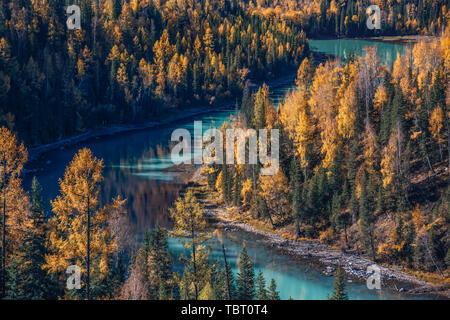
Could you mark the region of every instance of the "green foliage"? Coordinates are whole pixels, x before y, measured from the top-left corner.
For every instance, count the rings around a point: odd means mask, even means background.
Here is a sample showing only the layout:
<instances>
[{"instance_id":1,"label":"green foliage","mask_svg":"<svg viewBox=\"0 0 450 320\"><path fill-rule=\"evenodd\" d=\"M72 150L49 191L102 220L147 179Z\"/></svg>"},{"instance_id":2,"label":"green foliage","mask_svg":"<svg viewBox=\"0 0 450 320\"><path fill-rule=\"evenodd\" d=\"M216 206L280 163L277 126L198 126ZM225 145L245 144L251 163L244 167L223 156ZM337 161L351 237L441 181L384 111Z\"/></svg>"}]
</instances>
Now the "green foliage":
<instances>
[{"instance_id":1,"label":"green foliage","mask_svg":"<svg viewBox=\"0 0 450 320\"><path fill-rule=\"evenodd\" d=\"M341 266L338 266L336 273L336 277L335 279L333 293L331 297L328 298L331 300L348 300L348 297L345 290L345 273Z\"/></svg>"},{"instance_id":2,"label":"green foliage","mask_svg":"<svg viewBox=\"0 0 450 320\"><path fill-rule=\"evenodd\" d=\"M152 231L150 237L149 246L148 265L149 295L150 299L156 300L159 299L163 300L171 297L174 284L174 281L172 271L172 256L168 248L167 231L157 225Z\"/></svg>"},{"instance_id":3,"label":"green foliage","mask_svg":"<svg viewBox=\"0 0 450 320\"><path fill-rule=\"evenodd\" d=\"M274 279L271 279L271 281L269 289L269 299L272 300L280 300L280 296L278 290L277 292L277 288L276 283Z\"/></svg>"},{"instance_id":4,"label":"green foliage","mask_svg":"<svg viewBox=\"0 0 450 320\"><path fill-rule=\"evenodd\" d=\"M52 0L42 4L28 0L21 1L10 0L2 2L0 13L2 24L0 31L0 88L5 89L0 95L2 117L8 113L15 118L15 128L28 144L44 144L100 126L148 121L172 113L174 107L181 109L192 106L213 104L228 101L241 94L247 80L259 81L289 72L308 51L306 40L298 24L251 14L243 4L233 1L232 7L219 1L183 2L183 8L171 1L162 1L157 5L151 1L80 1L82 30L70 30L65 26L67 17L63 2Z\"/></svg>"},{"instance_id":5,"label":"green foliage","mask_svg":"<svg viewBox=\"0 0 450 320\"><path fill-rule=\"evenodd\" d=\"M239 272L237 275L237 295L239 300L252 300L256 297L255 286L255 276L254 271L253 264L249 256L248 256L246 248L244 247L241 252L239 258Z\"/></svg>"},{"instance_id":6,"label":"green foliage","mask_svg":"<svg viewBox=\"0 0 450 320\"><path fill-rule=\"evenodd\" d=\"M261 270L259 270L256 280L256 296L257 300L268 300L269 295L268 294L268 290L267 292L265 280Z\"/></svg>"}]
</instances>

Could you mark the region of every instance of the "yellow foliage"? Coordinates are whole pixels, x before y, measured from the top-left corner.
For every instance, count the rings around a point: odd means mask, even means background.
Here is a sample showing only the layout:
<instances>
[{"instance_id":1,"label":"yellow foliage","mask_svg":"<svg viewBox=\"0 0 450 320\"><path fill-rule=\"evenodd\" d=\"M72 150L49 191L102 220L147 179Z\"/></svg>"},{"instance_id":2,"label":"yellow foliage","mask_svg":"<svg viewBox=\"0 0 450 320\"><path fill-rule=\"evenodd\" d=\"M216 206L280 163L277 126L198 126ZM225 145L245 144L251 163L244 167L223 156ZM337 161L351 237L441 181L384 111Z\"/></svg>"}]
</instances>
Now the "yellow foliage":
<instances>
[{"instance_id":1,"label":"yellow foliage","mask_svg":"<svg viewBox=\"0 0 450 320\"><path fill-rule=\"evenodd\" d=\"M220 193L218 194L223 194L222 189L223 175L221 170L217 177L215 186L216 190Z\"/></svg>"},{"instance_id":2,"label":"yellow foliage","mask_svg":"<svg viewBox=\"0 0 450 320\"><path fill-rule=\"evenodd\" d=\"M261 176L260 179L261 195L265 200L268 207L271 212L281 216L288 212L288 207L289 203L288 198L288 183L287 179L283 173L282 170L278 170L278 173L274 175Z\"/></svg>"},{"instance_id":3,"label":"yellow foliage","mask_svg":"<svg viewBox=\"0 0 450 320\"><path fill-rule=\"evenodd\" d=\"M49 245L50 253L46 255L44 268L52 272L63 272L70 264L77 264L85 273L87 262L87 237L88 231L90 236L90 247L89 254L92 265L97 262L102 277L107 274L111 255L118 249L117 242L117 236L109 224L111 216L114 212L124 212L124 205L125 201L118 198L103 208L97 209L100 183L103 179L102 175L103 161L93 157L92 152L87 148L79 150L66 170L64 179L60 179L60 194L51 203L54 215L49 221ZM90 229L87 225L88 215L90 219ZM91 266L91 274L95 269Z\"/></svg>"},{"instance_id":4,"label":"yellow foliage","mask_svg":"<svg viewBox=\"0 0 450 320\"><path fill-rule=\"evenodd\" d=\"M443 142L441 138L441 132L445 121L444 118L444 113L441 107L437 106L432 112L432 113L429 120L430 126L429 130L434 138L436 139L437 143L439 143Z\"/></svg>"},{"instance_id":5,"label":"yellow foliage","mask_svg":"<svg viewBox=\"0 0 450 320\"><path fill-rule=\"evenodd\" d=\"M339 81L340 68L334 68L330 62L328 62L324 65L320 64L316 71L311 88L311 96L309 102L311 108L311 112L313 116L317 121L322 143L322 149L321 151L324 156L322 163L323 167L327 168L330 166L334 159L337 147L339 143L338 129L337 124L336 117L338 109L336 98Z\"/></svg>"},{"instance_id":6,"label":"yellow foliage","mask_svg":"<svg viewBox=\"0 0 450 320\"><path fill-rule=\"evenodd\" d=\"M244 204L250 204L251 199L253 195L253 184L251 180L252 179L247 179L242 183L241 195Z\"/></svg>"},{"instance_id":7,"label":"yellow foliage","mask_svg":"<svg viewBox=\"0 0 450 320\"><path fill-rule=\"evenodd\" d=\"M335 234L332 228L330 227L325 230L320 232L319 238L320 242L327 244L328 244L332 243L335 237Z\"/></svg>"},{"instance_id":8,"label":"yellow foliage","mask_svg":"<svg viewBox=\"0 0 450 320\"><path fill-rule=\"evenodd\" d=\"M378 87L374 97L374 107L378 110L376 111L381 112L386 104L388 99L386 89L384 85L383 85L378 86Z\"/></svg>"}]
</instances>

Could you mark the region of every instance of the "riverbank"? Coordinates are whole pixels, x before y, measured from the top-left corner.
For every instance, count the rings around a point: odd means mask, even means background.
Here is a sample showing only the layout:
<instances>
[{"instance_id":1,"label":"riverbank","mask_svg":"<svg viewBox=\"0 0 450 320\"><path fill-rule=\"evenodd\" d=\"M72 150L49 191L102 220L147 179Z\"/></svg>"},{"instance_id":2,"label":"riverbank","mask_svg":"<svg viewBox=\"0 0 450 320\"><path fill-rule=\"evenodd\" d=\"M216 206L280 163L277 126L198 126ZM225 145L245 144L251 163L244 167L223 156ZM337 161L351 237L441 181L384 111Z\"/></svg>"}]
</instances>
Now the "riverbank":
<instances>
[{"instance_id":1,"label":"riverbank","mask_svg":"<svg viewBox=\"0 0 450 320\"><path fill-rule=\"evenodd\" d=\"M236 208L222 206L216 197L206 196L200 196L204 209L204 213L219 226L229 230L238 229L260 236L262 242L285 255L302 260L320 270L324 275L334 276L338 264L344 269L350 281L365 283L368 277L367 267L373 265L372 261L358 254L345 252L338 248L325 245L316 240L304 239L293 239L288 235L279 230L272 230L263 223L252 218L248 212L237 212ZM407 294L418 295L432 295L438 298L450 299L450 289L442 285L434 285L390 266L378 265L381 271L383 288ZM208 194L206 178L201 175L201 168L192 168L188 169L191 175L190 184L194 186L197 194Z\"/></svg>"},{"instance_id":2,"label":"riverbank","mask_svg":"<svg viewBox=\"0 0 450 320\"><path fill-rule=\"evenodd\" d=\"M435 36L419 35L407 35L405 36L381 36L377 37L361 38L361 40L365 40L383 42L391 43L395 44L412 45L419 42L424 41L433 41L438 39L439 38Z\"/></svg>"},{"instance_id":3,"label":"riverbank","mask_svg":"<svg viewBox=\"0 0 450 320\"><path fill-rule=\"evenodd\" d=\"M421 41L432 41L438 39L438 36L422 35L404 35L402 36L399 35L395 36L384 36L362 37L348 37L344 36L340 37L319 37L312 39L307 40L358 40L373 41L390 43L403 44L412 44L417 43Z\"/></svg>"}]
</instances>

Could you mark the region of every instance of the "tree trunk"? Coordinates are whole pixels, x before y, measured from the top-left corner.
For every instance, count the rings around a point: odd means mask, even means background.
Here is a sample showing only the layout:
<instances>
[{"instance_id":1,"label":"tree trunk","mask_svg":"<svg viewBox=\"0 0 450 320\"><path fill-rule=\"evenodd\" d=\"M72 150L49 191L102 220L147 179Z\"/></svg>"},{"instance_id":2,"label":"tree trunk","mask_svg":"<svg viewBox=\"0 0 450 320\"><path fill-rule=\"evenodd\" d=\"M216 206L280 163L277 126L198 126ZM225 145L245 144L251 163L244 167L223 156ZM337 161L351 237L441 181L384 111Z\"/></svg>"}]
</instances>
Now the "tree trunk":
<instances>
[{"instance_id":1,"label":"tree trunk","mask_svg":"<svg viewBox=\"0 0 450 320\"><path fill-rule=\"evenodd\" d=\"M344 227L345 241L346 246L347 250L349 248L348 243L347 227L346 223L344 223Z\"/></svg>"},{"instance_id":2,"label":"tree trunk","mask_svg":"<svg viewBox=\"0 0 450 320\"><path fill-rule=\"evenodd\" d=\"M4 174L3 179L3 206L2 227L2 277L1 281L2 289L2 297L6 297L6 180L6 175ZM5 174L6 172L6 168L4 168L4 172Z\"/></svg>"},{"instance_id":3,"label":"tree trunk","mask_svg":"<svg viewBox=\"0 0 450 320\"><path fill-rule=\"evenodd\" d=\"M227 261L226 258L225 248L222 242L222 248L224 260L225 267L226 279L227 290L228 300L232 300L230 288L229 274Z\"/></svg>"},{"instance_id":4,"label":"tree trunk","mask_svg":"<svg viewBox=\"0 0 450 320\"><path fill-rule=\"evenodd\" d=\"M87 300L90 300L90 207L90 199L88 196L87 203L87 289L86 294Z\"/></svg>"},{"instance_id":5,"label":"tree trunk","mask_svg":"<svg viewBox=\"0 0 450 320\"><path fill-rule=\"evenodd\" d=\"M195 297L195 300L198 300L198 293L197 276L197 272L196 259L196 255L195 250L196 252L195 239L195 235L193 226L192 225L191 231L192 241L193 259L194 278Z\"/></svg>"},{"instance_id":6,"label":"tree trunk","mask_svg":"<svg viewBox=\"0 0 450 320\"><path fill-rule=\"evenodd\" d=\"M2 270L1 281L2 297L6 297L6 191L7 187L6 164L6 155L4 155L3 168L3 179L2 183L3 191L3 203L2 230Z\"/></svg>"}]
</instances>

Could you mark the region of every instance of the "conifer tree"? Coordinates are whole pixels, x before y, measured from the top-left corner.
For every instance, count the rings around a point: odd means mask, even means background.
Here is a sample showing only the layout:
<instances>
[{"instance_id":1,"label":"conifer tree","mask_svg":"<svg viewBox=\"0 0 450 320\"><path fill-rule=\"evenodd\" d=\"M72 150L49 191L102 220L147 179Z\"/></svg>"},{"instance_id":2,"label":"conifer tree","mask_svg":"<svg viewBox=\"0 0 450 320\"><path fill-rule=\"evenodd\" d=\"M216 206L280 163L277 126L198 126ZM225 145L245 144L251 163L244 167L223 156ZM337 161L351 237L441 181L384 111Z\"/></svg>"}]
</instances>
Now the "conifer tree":
<instances>
[{"instance_id":1,"label":"conifer tree","mask_svg":"<svg viewBox=\"0 0 450 320\"><path fill-rule=\"evenodd\" d=\"M348 300L348 297L345 290L345 275L343 270L341 266L338 266L336 273L336 276L334 284L334 288L333 293L331 297L328 298L331 300Z\"/></svg>"},{"instance_id":2,"label":"conifer tree","mask_svg":"<svg viewBox=\"0 0 450 320\"><path fill-rule=\"evenodd\" d=\"M168 249L167 232L158 225L151 231L148 260L149 272L149 294L151 299L159 299L172 296L173 283L172 264L172 257Z\"/></svg>"},{"instance_id":3,"label":"conifer tree","mask_svg":"<svg viewBox=\"0 0 450 320\"><path fill-rule=\"evenodd\" d=\"M367 188L366 175L364 172L361 181L361 192L359 202L359 209L360 223L362 243L369 252L374 262L375 260L375 249L373 229L373 216L370 212L369 201L367 193Z\"/></svg>"},{"instance_id":4,"label":"conifer tree","mask_svg":"<svg viewBox=\"0 0 450 320\"><path fill-rule=\"evenodd\" d=\"M170 209L171 218L174 220L174 225L173 232L175 236L187 238L189 240L184 241L185 248L189 250L191 254L190 263L190 267L192 267L192 272L185 275L189 276L188 285L194 285L194 297L196 301L199 297L200 291L200 287L204 280L205 274L202 274L202 270L205 271L205 264L207 263L202 245L210 236L206 231L206 221L199 203L196 198L192 190L188 190L183 197L178 199L175 203L174 207Z\"/></svg>"},{"instance_id":5,"label":"conifer tree","mask_svg":"<svg viewBox=\"0 0 450 320\"><path fill-rule=\"evenodd\" d=\"M15 218L14 216L10 217L7 220L8 210L10 215L21 214L23 215L26 212L18 213L10 207L15 205L17 210L21 207L13 203L7 203L13 199L8 199L8 194L11 198L13 197L21 192L19 176L27 159L27 151L23 144L19 144L17 137L9 130L2 126L0 129L0 192L2 219L1 223L2 227L2 237L1 268L2 272L1 279L1 285L2 295L6 296L6 276L7 266L6 262L7 258L7 253L6 249L7 245L7 233L12 233L11 230L7 231L7 228L13 225Z\"/></svg>"},{"instance_id":6,"label":"conifer tree","mask_svg":"<svg viewBox=\"0 0 450 320\"><path fill-rule=\"evenodd\" d=\"M102 208L98 208L100 183L103 179L102 175L103 161L94 157L89 149L80 149L66 170L64 178L60 180L60 193L51 204L55 216L49 220L49 245L50 253L46 255L46 263L44 267L52 273L56 273L62 276L68 266L74 264L80 267L84 275L85 283L84 291L86 299L90 299L91 274L95 270L92 266L99 265L100 274L102 278L109 274L111 258L118 248L117 238L108 223L111 212L116 211L123 211L124 200L117 198Z\"/></svg>"},{"instance_id":7,"label":"conifer tree","mask_svg":"<svg viewBox=\"0 0 450 320\"><path fill-rule=\"evenodd\" d=\"M47 236L46 238L47 227L46 227L44 207L42 195L42 188L36 177L33 177L31 191L31 227L27 232L23 244L23 270L20 272L23 280L23 291L25 299L36 300L43 300L55 298L56 285L53 278L42 268L45 264L45 256L48 252L46 246Z\"/></svg>"},{"instance_id":8,"label":"conifer tree","mask_svg":"<svg viewBox=\"0 0 450 320\"><path fill-rule=\"evenodd\" d=\"M277 292L277 288L275 280L272 277L271 282L269 288L269 299L272 300L280 300L280 296L278 290Z\"/></svg>"},{"instance_id":9,"label":"conifer tree","mask_svg":"<svg viewBox=\"0 0 450 320\"><path fill-rule=\"evenodd\" d=\"M253 300L256 294L255 289L255 276L254 271L253 264L249 256L248 256L246 248L244 247L241 252L239 258L239 272L237 276L237 291L238 299L243 300Z\"/></svg>"},{"instance_id":10,"label":"conifer tree","mask_svg":"<svg viewBox=\"0 0 450 320\"><path fill-rule=\"evenodd\" d=\"M266 283L263 275L261 270L259 270L256 280L256 292L257 296L256 296L258 300L268 300L268 293L266 287Z\"/></svg>"}]
</instances>

